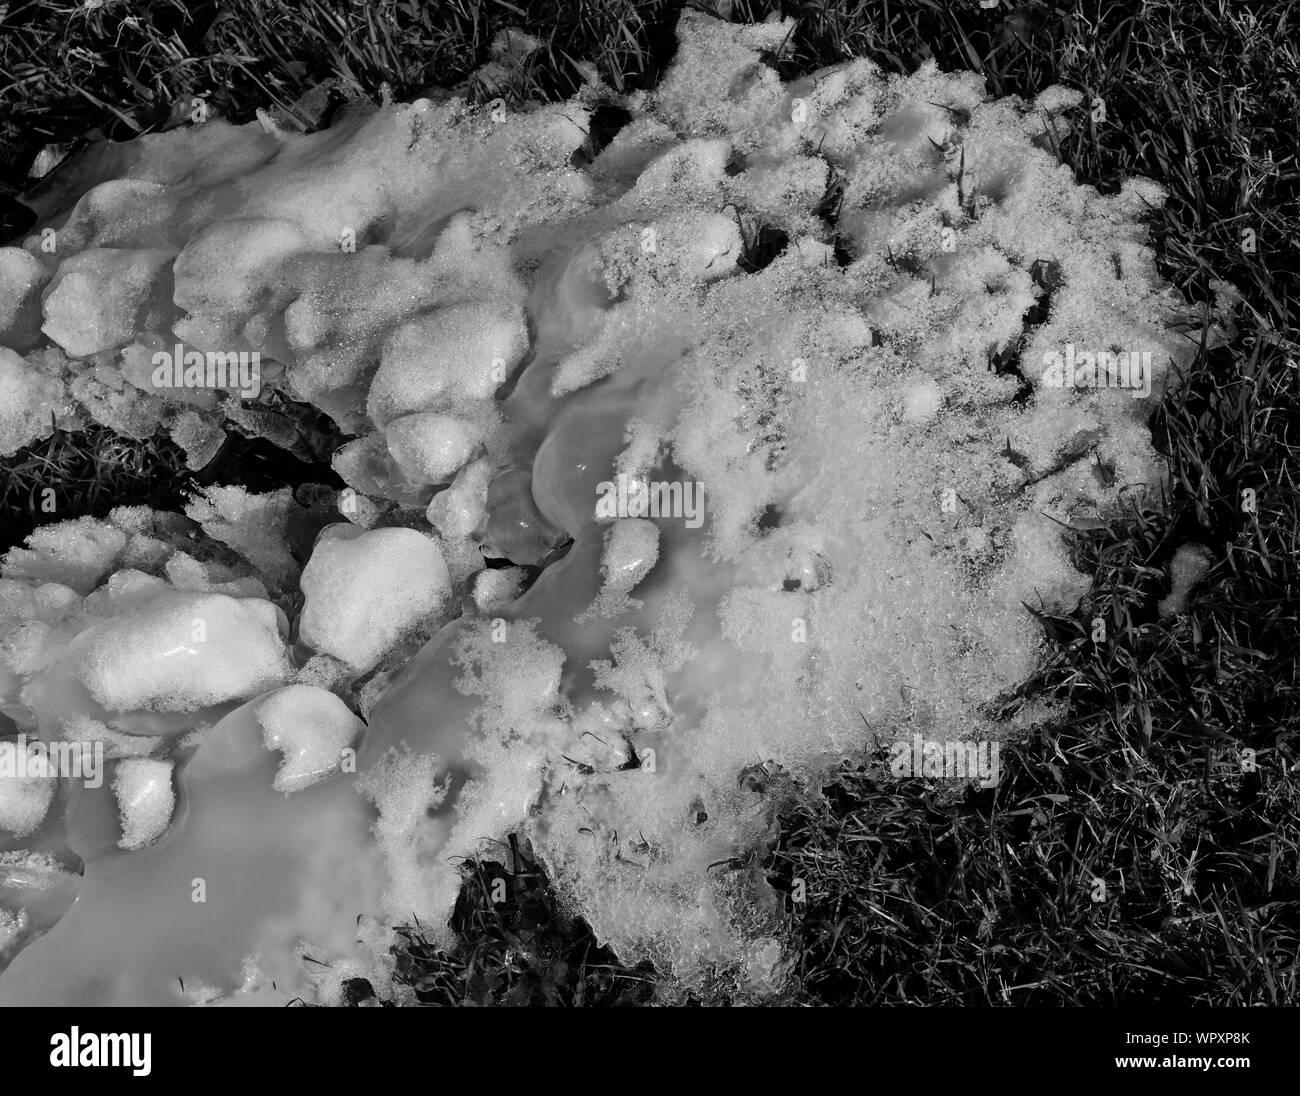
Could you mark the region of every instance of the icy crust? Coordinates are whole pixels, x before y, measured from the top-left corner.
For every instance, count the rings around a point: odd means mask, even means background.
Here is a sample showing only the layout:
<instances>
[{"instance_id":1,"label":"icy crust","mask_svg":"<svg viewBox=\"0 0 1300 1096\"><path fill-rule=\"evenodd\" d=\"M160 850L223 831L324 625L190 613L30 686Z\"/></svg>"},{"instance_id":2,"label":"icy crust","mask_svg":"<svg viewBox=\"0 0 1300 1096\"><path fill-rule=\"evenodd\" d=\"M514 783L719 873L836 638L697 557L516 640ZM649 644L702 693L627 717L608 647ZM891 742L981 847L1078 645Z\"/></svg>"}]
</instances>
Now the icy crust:
<instances>
[{"instance_id":1,"label":"icy crust","mask_svg":"<svg viewBox=\"0 0 1300 1096\"><path fill-rule=\"evenodd\" d=\"M466 857L498 857L509 833L529 841L568 903L629 963L648 958L686 984L770 996L787 983L783 904L755 867L769 843L782 780L813 781L825 760L895 736L1003 738L1033 716L1001 717L999 702L1032 672L1044 641L1025 604L1071 603L1087 586L1063 548L1061 524L1090 519L1161 476L1145 424L1187 342L1173 331L1174 297L1158 281L1142 217L1160 188L1132 179L1113 197L1077 185L1048 152L1047 129L1066 130L1077 93L1051 88L1035 104L985 99L978 77L926 68L903 79L859 60L783 84L760 53L782 47L791 24L737 27L684 11L676 60L657 89L620 100L593 82L572 103L526 112L422 102L357 112L312 136L219 122L91 150L70 178L36 196L58 248L0 249L0 277L20 302L1 315L1 361L39 410L180 429L200 453L238 394L149 384L154 348L260 352L267 387L313 403L355 436L333 458L347 484L332 516L304 515L291 497L212 488L191 504L186 531L159 533L147 512L52 525L5 559L0 582L0 709L20 729L106 742L114 761L174 762L175 787L205 806L162 827L163 770L129 766L120 786L144 789L134 821L113 794L9 797L10 847L88 856L81 902L0 978L0 999L68 999L73 984L107 985L109 999L174 1000L175 955L190 956L206 1001L226 990L269 1001L267 984L305 986L292 940L330 940L339 972L371 965L384 986L382 933L357 945L356 915L445 927ZM164 881L220 847L226 881L246 862L267 888L227 896L229 924L195 951L199 923ZM195 616L213 618L221 659L166 667ZM618 101L632 117L603 150L586 142L592 109ZM1123 388L1097 362L1117 353L1144 363ZM37 428L26 407L5 411L3 441ZM161 917L163 956L129 924ZM92 288L117 271L122 304ZM338 862L366 878L342 891Z\"/></svg>"}]
</instances>

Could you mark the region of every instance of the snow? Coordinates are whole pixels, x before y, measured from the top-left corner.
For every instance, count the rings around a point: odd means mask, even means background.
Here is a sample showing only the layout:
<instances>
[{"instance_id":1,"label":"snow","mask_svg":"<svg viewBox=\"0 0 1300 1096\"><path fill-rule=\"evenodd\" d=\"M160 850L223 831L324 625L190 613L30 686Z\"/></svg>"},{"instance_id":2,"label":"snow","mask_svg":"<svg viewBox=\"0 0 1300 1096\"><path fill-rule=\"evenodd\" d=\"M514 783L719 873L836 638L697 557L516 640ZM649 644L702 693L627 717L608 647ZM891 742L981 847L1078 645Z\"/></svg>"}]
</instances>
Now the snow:
<instances>
[{"instance_id":1,"label":"snow","mask_svg":"<svg viewBox=\"0 0 1300 1096\"><path fill-rule=\"evenodd\" d=\"M0 829L21 838L35 831L44 820L54 795L56 782L46 771L34 767L30 762L34 759L38 764L44 760L44 755L37 743L6 740L0 740Z\"/></svg>"},{"instance_id":2,"label":"snow","mask_svg":"<svg viewBox=\"0 0 1300 1096\"><path fill-rule=\"evenodd\" d=\"M1171 588L1167 596L1159 602L1157 607L1161 617L1186 611L1190 590L1203 578L1213 562L1212 553L1202 544L1187 544L1179 547L1170 561Z\"/></svg>"},{"instance_id":3,"label":"snow","mask_svg":"<svg viewBox=\"0 0 1300 1096\"><path fill-rule=\"evenodd\" d=\"M152 307L159 311L170 306L171 287L165 275L173 256L165 250L98 248L85 251L64 261L45 292L43 305L45 317L43 331L74 358L90 357L100 352L121 349L133 340L138 315Z\"/></svg>"},{"instance_id":4,"label":"snow","mask_svg":"<svg viewBox=\"0 0 1300 1096\"><path fill-rule=\"evenodd\" d=\"M44 265L33 256L19 248L5 247L0 249L0 346L24 351L36 341L40 324L39 292L49 275Z\"/></svg>"},{"instance_id":5,"label":"snow","mask_svg":"<svg viewBox=\"0 0 1300 1096\"><path fill-rule=\"evenodd\" d=\"M58 381L32 368L14 351L0 346L0 388L6 395L0 403L0 456L7 456L47 433L52 414L62 411L65 400L62 386Z\"/></svg>"},{"instance_id":6,"label":"snow","mask_svg":"<svg viewBox=\"0 0 1300 1096\"><path fill-rule=\"evenodd\" d=\"M490 613L514 600L521 592L525 576L524 568L506 566L505 568L485 569L475 576L472 591L473 601L481 613Z\"/></svg>"},{"instance_id":7,"label":"snow","mask_svg":"<svg viewBox=\"0 0 1300 1096\"><path fill-rule=\"evenodd\" d=\"M215 222L194 236L177 256L173 269L175 305L189 314L177 331L177 336L208 348L220 348L232 340L252 317L259 301L270 288L277 266L283 260L307 247L307 237L290 222L247 218Z\"/></svg>"},{"instance_id":8,"label":"snow","mask_svg":"<svg viewBox=\"0 0 1300 1096\"><path fill-rule=\"evenodd\" d=\"M293 670L282 638L277 608L265 601L212 593L167 592L80 633L69 646L67 658L94 700L110 712L155 711L193 711L232 700L246 699L288 679Z\"/></svg>"},{"instance_id":9,"label":"snow","mask_svg":"<svg viewBox=\"0 0 1300 1096\"><path fill-rule=\"evenodd\" d=\"M162 425L198 464L216 450L230 396L147 386L152 351L175 346L261 353L268 388L330 416L349 440L333 454L341 522L321 528L287 493L208 486L176 526L145 510L49 524L5 557L0 585L0 707L17 722L98 741L134 734L146 758L117 745L119 772L159 797L130 832L145 847L104 850L91 808L76 811L75 836L88 851L84 896L0 978L0 998L65 999L77 988L126 1000L175 1000L178 970L211 988L304 985L297 942L318 933L352 962L358 912L444 930L461 881L452 864L516 833L531 844L564 899L626 963L649 959L691 987L730 978L740 994L770 995L789 973L779 906L763 878L709 867L768 848L772 802L744 776L763 764L815 783L825 759L859 750L873 733L1010 735L986 705L1030 676L1043 651L1042 631L1023 604L1072 605L1087 585L1062 544L1061 525L1095 518L1162 474L1145 423L1171 372L1195 345L1172 327L1174 294L1158 280L1144 213L1164 192L1138 179L1108 197L1082 187L1042 148L1047 117L1064 134L1079 93L1051 88L1034 106L985 99L980 77L925 65L904 78L857 60L785 84L763 54L788 42L791 21L737 27L685 10L675 60L657 88L622 98L633 119L586 168L580 162L598 86L563 104L501 113L452 99L351 108L330 128L307 135L213 121L89 151L75 209L51 199L41 216L61 228L58 252L1 250L0 380L22 397L0 410L0 447L23 445L67 410L143 438ZM1066 346L1151 353L1151 392L1051 386L1043 366ZM601 506L617 477L653 485L672 506L607 513ZM210 863L213 920L160 878ZM163 770L168 763L192 807L161 842ZM511 81L532 43L499 41L489 75ZM761 270L747 261L762 227L784 232L787 246ZM844 186L834 233L817 211L833 178ZM376 824L340 762L352 747ZM1175 557L1173 604L1185 591L1193 559Z\"/></svg>"},{"instance_id":10,"label":"snow","mask_svg":"<svg viewBox=\"0 0 1300 1096\"><path fill-rule=\"evenodd\" d=\"M322 536L302 573L301 586L305 601L299 623L299 635L303 643L318 652L329 654L349 664L357 674L370 671L403 635L419 625L430 626L450 596L450 577L437 542L411 529L383 528L348 536Z\"/></svg>"},{"instance_id":11,"label":"snow","mask_svg":"<svg viewBox=\"0 0 1300 1096\"><path fill-rule=\"evenodd\" d=\"M175 806L175 794L173 786L173 765L171 761L140 758L130 758L117 762L112 788L118 804L121 828L119 847L130 850L139 849L156 841L167 831Z\"/></svg>"},{"instance_id":12,"label":"snow","mask_svg":"<svg viewBox=\"0 0 1300 1096\"><path fill-rule=\"evenodd\" d=\"M298 508L291 488L255 495L239 487L207 487L185 507L186 515L199 523L207 534L235 549L275 585L291 583L298 576L298 567L285 535L290 515Z\"/></svg>"},{"instance_id":13,"label":"snow","mask_svg":"<svg viewBox=\"0 0 1300 1096\"><path fill-rule=\"evenodd\" d=\"M593 610L603 615L613 615L634 604L627 596L650 572L659 559L659 531L654 521L644 518L626 518L612 523L606 533L601 568L603 584L600 596L593 606Z\"/></svg>"},{"instance_id":14,"label":"snow","mask_svg":"<svg viewBox=\"0 0 1300 1096\"><path fill-rule=\"evenodd\" d=\"M338 771L343 762L344 752L352 747L362 732L364 724L347 707L339 697L324 689L306 684L295 684L268 694L256 705L255 714L263 729L267 748L282 751L284 760L273 781L276 790L289 794L310 786Z\"/></svg>"},{"instance_id":15,"label":"snow","mask_svg":"<svg viewBox=\"0 0 1300 1096\"><path fill-rule=\"evenodd\" d=\"M488 302L471 302L446 307L412 319L395 329L383 345L380 363L369 390L368 415L379 425L398 415L431 409L438 401L458 397L487 398L514 371L528 344L522 314L505 312Z\"/></svg>"},{"instance_id":16,"label":"snow","mask_svg":"<svg viewBox=\"0 0 1300 1096\"><path fill-rule=\"evenodd\" d=\"M400 416L388 423L385 436L390 453L410 482L430 484L449 481L470 459L483 442L483 435L474 423L448 415L426 412Z\"/></svg>"},{"instance_id":17,"label":"snow","mask_svg":"<svg viewBox=\"0 0 1300 1096\"><path fill-rule=\"evenodd\" d=\"M127 534L109 522L87 517L83 517L37 528L27 539L27 547L8 550L3 560L3 570L6 577L60 582L83 594L88 593L116 563L127 544Z\"/></svg>"}]
</instances>

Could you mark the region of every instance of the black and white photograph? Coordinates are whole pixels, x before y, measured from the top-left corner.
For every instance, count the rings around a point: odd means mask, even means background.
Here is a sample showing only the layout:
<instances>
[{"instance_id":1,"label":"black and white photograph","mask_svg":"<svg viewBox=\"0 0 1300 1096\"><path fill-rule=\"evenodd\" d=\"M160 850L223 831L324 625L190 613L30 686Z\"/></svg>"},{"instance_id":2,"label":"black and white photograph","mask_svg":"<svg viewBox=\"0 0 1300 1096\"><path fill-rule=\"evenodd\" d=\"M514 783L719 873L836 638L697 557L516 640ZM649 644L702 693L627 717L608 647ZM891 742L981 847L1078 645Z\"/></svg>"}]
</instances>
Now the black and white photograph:
<instances>
[{"instance_id":1,"label":"black and white photograph","mask_svg":"<svg viewBox=\"0 0 1300 1096\"><path fill-rule=\"evenodd\" d=\"M1264 1065L1258 1027L1300 1001L1300 13L1295 0L215 0L13 0L0 4L0 1023L37 1031L17 1070L157 1076L209 1023L178 1026L162 1008L405 1009L356 1030L320 1011L284 1025L300 1038L423 1040L419 1008L749 1009L750 1035L691 1024L718 1059L836 1009L853 1025L892 1024L1056 1032L1060 1064L1086 1053L1089 1076L1250 1073ZM279 1026L223 1015L209 1029L277 1043ZM566 1028L572 1051L630 1028Z\"/></svg>"}]
</instances>

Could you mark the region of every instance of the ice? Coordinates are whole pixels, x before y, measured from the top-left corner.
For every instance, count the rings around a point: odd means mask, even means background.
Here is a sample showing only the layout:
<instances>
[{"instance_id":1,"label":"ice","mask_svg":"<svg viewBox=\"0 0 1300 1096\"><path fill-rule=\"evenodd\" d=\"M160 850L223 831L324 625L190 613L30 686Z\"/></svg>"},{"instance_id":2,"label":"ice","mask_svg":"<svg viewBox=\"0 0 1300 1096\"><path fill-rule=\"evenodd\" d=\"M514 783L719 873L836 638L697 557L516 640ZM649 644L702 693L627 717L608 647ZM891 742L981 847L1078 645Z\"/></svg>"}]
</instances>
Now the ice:
<instances>
[{"instance_id":1,"label":"ice","mask_svg":"<svg viewBox=\"0 0 1300 1096\"><path fill-rule=\"evenodd\" d=\"M0 346L23 352L35 344L39 336L40 320L40 292L50 273L41 262L29 253L17 248L0 248Z\"/></svg>"},{"instance_id":2,"label":"ice","mask_svg":"<svg viewBox=\"0 0 1300 1096\"><path fill-rule=\"evenodd\" d=\"M397 328L384 344L380 364L369 390L367 413L381 427L390 419L407 413L432 409L439 401L460 397L489 397L514 370L528 346L522 315L504 312L489 302L453 305L413 319Z\"/></svg>"},{"instance_id":3,"label":"ice","mask_svg":"<svg viewBox=\"0 0 1300 1096\"><path fill-rule=\"evenodd\" d=\"M404 506L425 505L432 491L428 485L412 484L400 470L381 434L372 434L347 443L335 451L332 461L334 471L353 489L361 495L393 500ZM347 517L351 519L363 518L363 508L354 494Z\"/></svg>"},{"instance_id":4,"label":"ice","mask_svg":"<svg viewBox=\"0 0 1300 1096\"><path fill-rule=\"evenodd\" d=\"M168 592L79 634L69 645L66 659L93 699L110 712L155 711L192 711L231 700L245 699L287 680L293 671L281 634L282 618L274 605L255 598L237 598L224 594Z\"/></svg>"},{"instance_id":5,"label":"ice","mask_svg":"<svg viewBox=\"0 0 1300 1096\"><path fill-rule=\"evenodd\" d=\"M69 834L86 870L77 901L50 931L18 954L0 979L0 1005L124 1005L190 1004L235 996L244 983L244 958L260 955L259 970L278 987L267 999L281 1007L297 996L318 1000L316 966L359 954L357 916L379 910L383 876L375 860L365 801L345 778L330 780L287 797L272 786L280 757L267 749L250 703L222 718L179 771L180 798L187 805L166 840L135 850L121 850L117 805L110 786L82 790L69 813ZM311 963L303 958L300 940L311 940Z\"/></svg>"},{"instance_id":6,"label":"ice","mask_svg":"<svg viewBox=\"0 0 1300 1096\"><path fill-rule=\"evenodd\" d=\"M185 451L187 467L198 470L204 467L216 456L227 436L225 430L217 424L207 421L197 411L185 410L176 415L171 422L170 433L173 441Z\"/></svg>"},{"instance_id":7,"label":"ice","mask_svg":"<svg viewBox=\"0 0 1300 1096\"><path fill-rule=\"evenodd\" d=\"M364 727L360 719L350 711L339 697L322 688L306 684L295 684L268 694L255 707L255 717L262 727L267 748L282 751L285 760L276 774L274 785L277 790L289 794L310 786L339 771L347 751L356 743Z\"/></svg>"},{"instance_id":8,"label":"ice","mask_svg":"<svg viewBox=\"0 0 1300 1096\"><path fill-rule=\"evenodd\" d=\"M119 810L121 833L118 844L120 848L131 850L142 848L155 842L165 833L171 821L175 804L175 794L172 783L174 766L171 761L142 758L128 758L117 763L112 787Z\"/></svg>"},{"instance_id":9,"label":"ice","mask_svg":"<svg viewBox=\"0 0 1300 1096\"><path fill-rule=\"evenodd\" d=\"M46 931L61 918L75 899L80 885L80 879L53 858L42 854L18 852L0 852L0 971L17 952Z\"/></svg>"},{"instance_id":10,"label":"ice","mask_svg":"<svg viewBox=\"0 0 1300 1096\"><path fill-rule=\"evenodd\" d=\"M32 368L14 351L0 345L0 388L5 394L0 404L0 456L9 456L23 446L48 434L52 415L62 413L67 402L63 387L58 380Z\"/></svg>"},{"instance_id":11,"label":"ice","mask_svg":"<svg viewBox=\"0 0 1300 1096\"><path fill-rule=\"evenodd\" d=\"M173 255L163 250L131 250L99 248L80 253L64 261L45 292L43 331L75 359L125 347L142 328L161 323L171 304L170 265Z\"/></svg>"},{"instance_id":12,"label":"ice","mask_svg":"<svg viewBox=\"0 0 1300 1096\"><path fill-rule=\"evenodd\" d=\"M145 437L160 423L200 459L225 421L216 392L140 390L150 349L175 343L262 353L271 394L310 402L350 438L332 457L349 489L296 576L319 516L296 515L288 497L212 487L189 508L208 537L125 517L52 526L6 559L0 594L0 706L15 725L102 741L133 734L150 761L175 761L182 811L159 843L126 853L110 794L82 791L68 817L88 866L82 899L0 979L0 999L206 1000L234 989L268 1002L306 977L288 942L320 935L352 970L355 914L379 910L443 934L461 881L454 865L516 834L531 845L567 904L626 962L648 960L697 989L727 982L740 996L775 993L788 973L785 913L757 865L773 838L772 773L815 786L825 761L898 734L1010 736L1021 726L990 707L1034 672L1045 640L1026 604L1072 607L1089 581L1071 566L1062 526L1093 521L1162 473L1146 428L1153 402L1192 349L1157 270L1144 212L1165 195L1141 179L1099 196L1044 150L1047 124L1065 133L1078 92L1051 90L1035 106L985 97L981 77L925 65L905 77L857 60L784 83L773 64L794 23L731 26L688 9L678 22L679 50L658 88L621 98L632 120L584 167L594 83L568 104L505 112L460 101L356 106L318 134L214 122L86 151L80 183L41 188L37 214L65 230L56 255L25 251L46 270L49 329L81 362L43 345L0 363L36 393L4 421L14 436L40 430L67 383L77 412ZM1148 389L1056 385L1047 366L1069 346L1087 353L1149 352ZM139 280L106 284L111 267L174 254L175 293L162 309ZM225 645L197 650L183 626L197 604L229 616ZM188 900L194 860L217 855L207 907ZM44 276L25 259L0 257L25 302ZM67 812L57 798L29 840L52 841ZM292 613L303 596L292 649L263 581ZM352 744L376 823L349 781ZM516 53L502 45L499 76L511 79ZM1187 556L1172 566L1180 598Z\"/></svg>"},{"instance_id":13,"label":"ice","mask_svg":"<svg viewBox=\"0 0 1300 1096\"><path fill-rule=\"evenodd\" d=\"M174 266L174 303L190 314L176 334L207 349L222 349L231 344L275 285L277 267L287 257L310 248L309 241L299 228L290 222L247 218L216 222L197 234L178 255Z\"/></svg>"},{"instance_id":14,"label":"ice","mask_svg":"<svg viewBox=\"0 0 1300 1096\"><path fill-rule=\"evenodd\" d=\"M102 743L106 758L115 760L123 758L143 758L157 754L165 748L166 739L162 736L122 733L81 712L64 719L60 731L60 737L65 740L87 745L93 749L95 743Z\"/></svg>"},{"instance_id":15,"label":"ice","mask_svg":"<svg viewBox=\"0 0 1300 1096\"><path fill-rule=\"evenodd\" d=\"M448 415L426 412L401 416L388 422L385 436L390 453L408 479L413 483L432 484L447 482L469 461L485 438L475 423Z\"/></svg>"},{"instance_id":16,"label":"ice","mask_svg":"<svg viewBox=\"0 0 1300 1096\"><path fill-rule=\"evenodd\" d=\"M173 208L174 199L169 199L166 189L155 181L132 178L107 179L90 187L79 199L58 236L58 248L69 253L80 254L89 249L138 247L145 238L155 239Z\"/></svg>"},{"instance_id":17,"label":"ice","mask_svg":"<svg viewBox=\"0 0 1300 1096\"><path fill-rule=\"evenodd\" d=\"M37 744L0 739L0 829L19 837L24 837L34 832L44 820L54 795L55 779L45 768L45 756Z\"/></svg>"},{"instance_id":18,"label":"ice","mask_svg":"<svg viewBox=\"0 0 1300 1096\"><path fill-rule=\"evenodd\" d=\"M3 559L3 573L8 579L25 578L41 581L57 581L82 594L88 593L116 564L127 543L127 534L110 522L88 517L83 517L37 528L26 540L27 547L11 549Z\"/></svg>"},{"instance_id":19,"label":"ice","mask_svg":"<svg viewBox=\"0 0 1300 1096\"><path fill-rule=\"evenodd\" d=\"M21 933L28 928L28 924L25 914L21 911L15 913L0 907L0 958L18 942Z\"/></svg>"},{"instance_id":20,"label":"ice","mask_svg":"<svg viewBox=\"0 0 1300 1096\"><path fill-rule=\"evenodd\" d=\"M368 672L403 635L418 626L430 626L445 607L450 594L450 578L437 542L413 530L385 527L349 537L325 534L319 541L302 573L301 586L306 601L298 624L301 641L317 652L330 654L349 664L356 673Z\"/></svg>"},{"instance_id":21,"label":"ice","mask_svg":"<svg viewBox=\"0 0 1300 1096\"><path fill-rule=\"evenodd\" d=\"M492 476L491 465L484 459L466 465L457 474L448 489L435 495L427 507L426 516L431 525L448 540L464 540L471 536L486 516L488 492Z\"/></svg>"},{"instance_id":22,"label":"ice","mask_svg":"<svg viewBox=\"0 0 1300 1096\"><path fill-rule=\"evenodd\" d=\"M524 569L519 567L504 567L484 570L478 573L473 583L473 600L479 611L486 614L513 601L521 592L525 576Z\"/></svg>"},{"instance_id":23,"label":"ice","mask_svg":"<svg viewBox=\"0 0 1300 1096\"><path fill-rule=\"evenodd\" d=\"M255 495L242 488L213 486L207 488L186 506L186 516L199 523L207 534L235 549L275 586L290 584L298 576L298 566L287 538L290 517L299 509L291 488Z\"/></svg>"}]
</instances>

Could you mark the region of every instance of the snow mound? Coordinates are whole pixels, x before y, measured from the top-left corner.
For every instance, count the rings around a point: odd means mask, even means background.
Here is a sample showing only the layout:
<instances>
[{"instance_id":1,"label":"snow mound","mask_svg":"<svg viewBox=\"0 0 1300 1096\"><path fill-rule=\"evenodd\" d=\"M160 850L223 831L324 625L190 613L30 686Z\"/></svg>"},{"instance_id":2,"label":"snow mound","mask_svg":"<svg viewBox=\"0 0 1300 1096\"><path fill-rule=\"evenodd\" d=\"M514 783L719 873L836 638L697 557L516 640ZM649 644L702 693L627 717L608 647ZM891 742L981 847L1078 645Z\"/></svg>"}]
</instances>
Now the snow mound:
<instances>
[{"instance_id":1,"label":"snow mound","mask_svg":"<svg viewBox=\"0 0 1300 1096\"><path fill-rule=\"evenodd\" d=\"M94 844L91 807L75 810L71 829L94 849L84 898L0 980L0 992L58 998L72 985L112 984L112 959L90 945L96 917L157 985L121 990L123 999L168 999L193 912L149 873L233 841L214 873L253 865L261 888L220 898L248 932L221 925L196 953L209 984L257 949L286 985L299 924L352 943L358 911L444 930L461 882L453 863L497 851L511 833L530 843L565 899L627 963L647 958L688 984L770 996L787 976L783 901L757 867L771 842L782 780L815 782L826 761L894 736L1005 738L1018 726L1005 703L1038 663L1045 639L1025 604L1071 604L1085 590L1060 534L1162 477L1146 423L1172 372L1195 346L1176 326L1176 293L1159 281L1144 215L1164 194L1143 179L1101 196L1048 153L1048 132L1067 133L1078 94L1051 88L1034 104L987 98L979 76L924 67L904 78L857 60L784 83L765 57L789 39L792 21L737 27L685 10L675 60L657 89L618 100L632 118L603 150L588 141L592 112L612 94L592 81L571 102L524 111L425 101L352 109L321 133L297 134L213 121L87 152L83 176L40 209L44 222L17 255L0 252L0 283L15 290L0 316L0 369L25 397L0 415L0 444L19 444L63 406L133 432L167 427L197 453L269 392L314 405L352 438L334 454L340 522L318 532L285 497L212 487L188 511L226 557L139 514L50 525L5 558L0 589L0 711L51 736L90 720L120 734L149 735L202 803L164 842L127 852ZM156 360L256 355L258 394L185 372L179 384L154 384ZM386 863L388 880L342 917L335 873L342 855L355 871ZM154 902L171 956L131 928ZM340 764L353 743L375 830ZM493 59L505 81L532 46L501 42ZM336 919L308 914L308 897L326 895Z\"/></svg>"}]
</instances>

